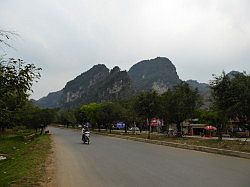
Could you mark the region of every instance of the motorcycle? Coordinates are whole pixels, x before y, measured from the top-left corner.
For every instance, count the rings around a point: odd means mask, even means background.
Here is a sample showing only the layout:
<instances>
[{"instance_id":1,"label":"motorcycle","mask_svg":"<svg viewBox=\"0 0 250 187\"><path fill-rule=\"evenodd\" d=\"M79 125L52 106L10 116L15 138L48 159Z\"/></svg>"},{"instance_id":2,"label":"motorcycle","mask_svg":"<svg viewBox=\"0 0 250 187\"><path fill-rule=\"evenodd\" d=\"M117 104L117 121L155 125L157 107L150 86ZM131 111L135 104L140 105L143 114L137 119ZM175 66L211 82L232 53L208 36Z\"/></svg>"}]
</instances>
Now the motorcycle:
<instances>
[{"instance_id":1,"label":"motorcycle","mask_svg":"<svg viewBox=\"0 0 250 187\"><path fill-rule=\"evenodd\" d=\"M82 140L84 144L89 144L90 142L90 133L91 132L87 131L83 133Z\"/></svg>"}]
</instances>

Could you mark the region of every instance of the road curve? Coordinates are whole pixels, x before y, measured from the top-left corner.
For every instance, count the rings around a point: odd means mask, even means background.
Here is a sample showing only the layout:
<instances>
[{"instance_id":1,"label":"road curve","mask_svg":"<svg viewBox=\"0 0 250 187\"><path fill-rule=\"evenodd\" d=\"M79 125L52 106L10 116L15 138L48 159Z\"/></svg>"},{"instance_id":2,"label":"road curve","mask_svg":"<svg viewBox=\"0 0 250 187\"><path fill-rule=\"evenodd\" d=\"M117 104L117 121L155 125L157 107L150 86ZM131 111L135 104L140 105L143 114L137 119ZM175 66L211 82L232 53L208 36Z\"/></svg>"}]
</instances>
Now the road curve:
<instances>
[{"instance_id":1,"label":"road curve","mask_svg":"<svg viewBox=\"0 0 250 187\"><path fill-rule=\"evenodd\" d=\"M50 127L55 145L56 171L56 178L55 180L56 186L63 187L85 187L153 187L167 187L165 186L173 187L188 186L186 187L205 186L250 187L250 160L207 153L150 144L96 135L91 135L91 145L82 144L81 139L81 132L66 129L62 129Z\"/></svg>"}]
</instances>

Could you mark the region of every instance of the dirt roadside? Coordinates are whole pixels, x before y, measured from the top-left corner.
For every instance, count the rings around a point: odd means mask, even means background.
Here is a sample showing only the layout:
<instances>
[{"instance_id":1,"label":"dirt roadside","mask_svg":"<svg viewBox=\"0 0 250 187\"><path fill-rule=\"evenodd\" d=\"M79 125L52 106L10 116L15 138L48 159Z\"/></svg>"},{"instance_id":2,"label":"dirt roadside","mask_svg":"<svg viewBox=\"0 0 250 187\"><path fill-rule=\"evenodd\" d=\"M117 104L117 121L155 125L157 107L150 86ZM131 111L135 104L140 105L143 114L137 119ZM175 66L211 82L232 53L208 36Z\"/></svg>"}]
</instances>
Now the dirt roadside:
<instances>
[{"instance_id":1,"label":"dirt roadside","mask_svg":"<svg viewBox=\"0 0 250 187\"><path fill-rule=\"evenodd\" d=\"M82 169L77 160L74 153L72 151L65 141L59 137L55 136L52 134L51 136L53 144L52 152L49 156L46 163L46 178L45 182L40 186L45 187L75 187L90 186L90 184L86 181L87 177L83 174L79 174L82 173Z\"/></svg>"},{"instance_id":2,"label":"dirt roadside","mask_svg":"<svg viewBox=\"0 0 250 187\"><path fill-rule=\"evenodd\" d=\"M44 182L41 183L41 186L44 187L53 187L57 186L56 183L56 167L57 169L56 162L56 145L53 137L51 133L50 137L52 141L51 145L52 147L51 152L47 158L45 164L45 171Z\"/></svg>"}]
</instances>

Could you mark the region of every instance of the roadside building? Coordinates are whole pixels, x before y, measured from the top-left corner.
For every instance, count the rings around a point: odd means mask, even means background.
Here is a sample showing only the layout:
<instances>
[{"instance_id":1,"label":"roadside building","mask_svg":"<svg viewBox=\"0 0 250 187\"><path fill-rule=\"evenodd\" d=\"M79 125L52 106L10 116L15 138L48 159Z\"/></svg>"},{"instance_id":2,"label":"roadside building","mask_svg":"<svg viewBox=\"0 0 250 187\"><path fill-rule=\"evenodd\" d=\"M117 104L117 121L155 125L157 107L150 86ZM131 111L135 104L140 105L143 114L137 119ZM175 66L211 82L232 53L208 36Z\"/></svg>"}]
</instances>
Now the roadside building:
<instances>
[{"instance_id":1,"label":"roadside building","mask_svg":"<svg viewBox=\"0 0 250 187\"><path fill-rule=\"evenodd\" d=\"M184 134L192 136L203 135L205 134L205 127L209 125L207 124L189 124L187 123L182 125Z\"/></svg>"}]
</instances>

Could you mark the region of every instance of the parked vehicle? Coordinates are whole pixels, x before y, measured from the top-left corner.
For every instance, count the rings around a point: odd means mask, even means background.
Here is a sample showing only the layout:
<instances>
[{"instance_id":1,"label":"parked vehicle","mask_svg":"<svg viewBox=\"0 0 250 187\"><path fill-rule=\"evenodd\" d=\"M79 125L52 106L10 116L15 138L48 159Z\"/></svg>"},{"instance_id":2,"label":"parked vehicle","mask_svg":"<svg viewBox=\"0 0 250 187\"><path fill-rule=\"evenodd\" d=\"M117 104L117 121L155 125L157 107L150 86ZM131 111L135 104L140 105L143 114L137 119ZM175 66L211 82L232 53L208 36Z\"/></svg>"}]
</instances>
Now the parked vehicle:
<instances>
[{"instance_id":1,"label":"parked vehicle","mask_svg":"<svg viewBox=\"0 0 250 187\"><path fill-rule=\"evenodd\" d=\"M137 127L132 127L127 130L131 131L139 131L141 130Z\"/></svg>"},{"instance_id":2,"label":"parked vehicle","mask_svg":"<svg viewBox=\"0 0 250 187\"><path fill-rule=\"evenodd\" d=\"M236 128L230 129L229 133L231 137L241 138L245 138L249 136L249 131L247 129L238 127L239 128Z\"/></svg>"}]
</instances>

